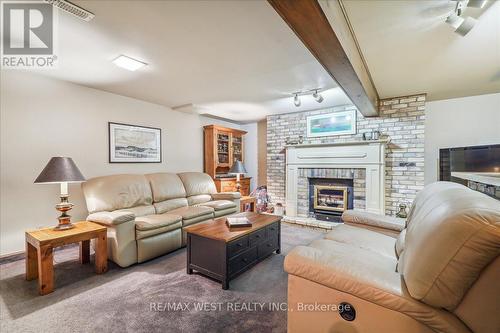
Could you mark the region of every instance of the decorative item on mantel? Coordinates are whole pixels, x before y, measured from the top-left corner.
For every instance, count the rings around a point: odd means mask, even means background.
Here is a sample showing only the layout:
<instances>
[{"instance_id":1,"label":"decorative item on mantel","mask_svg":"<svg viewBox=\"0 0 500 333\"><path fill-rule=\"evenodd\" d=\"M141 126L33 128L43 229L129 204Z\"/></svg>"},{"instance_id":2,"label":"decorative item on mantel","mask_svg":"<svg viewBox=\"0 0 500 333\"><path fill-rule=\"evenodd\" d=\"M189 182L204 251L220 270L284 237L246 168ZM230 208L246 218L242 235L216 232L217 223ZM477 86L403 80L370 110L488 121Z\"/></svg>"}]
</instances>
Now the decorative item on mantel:
<instances>
[{"instance_id":1,"label":"decorative item on mantel","mask_svg":"<svg viewBox=\"0 0 500 333\"><path fill-rule=\"evenodd\" d=\"M381 136L381 135L380 131L376 130L375 131L367 132L363 133L363 140L367 141L374 140L380 140Z\"/></svg>"},{"instance_id":2,"label":"decorative item on mantel","mask_svg":"<svg viewBox=\"0 0 500 333\"><path fill-rule=\"evenodd\" d=\"M285 144L288 145L292 145L303 144L304 142L304 138L301 134L298 138L299 139L290 139L290 137L286 137L285 140Z\"/></svg>"},{"instance_id":3,"label":"decorative item on mantel","mask_svg":"<svg viewBox=\"0 0 500 333\"><path fill-rule=\"evenodd\" d=\"M283 216L285 213L285 211L282 203L277 203L275 206L274 211L274 215L276 215Z\"/></svg>"},{"instance_id":4,"label":"decorative item on mantel","mask_svg":"<svg viewBox=\"0 0 500 333\"><path fill-rule=\"evenodd\" d=\"M396 214L396 217L401 218L407 218L407 210L406 212L407 205L403 203L400 203L399 206L399 210Z\"/></svg>"},{"instance_id":5,"label":"decorative item on mantel","mask_svg":"<svg viewBox=\"0 0 500 333\"><path fill-rule=\"evenodd\" d=\"M52 157L48 163L34 182L38 184L49 184L60 183L60 196L61 202L56 205L56 209L62 213L58 218L59 223L53 230L66 230L74 227L70 220L71 216L66 213L72 209L74 205L68 201L69 196L68 193L68 183L73 183L86 181L84 177L72 159L68 157Z\"/></svg>"}]
</instances>

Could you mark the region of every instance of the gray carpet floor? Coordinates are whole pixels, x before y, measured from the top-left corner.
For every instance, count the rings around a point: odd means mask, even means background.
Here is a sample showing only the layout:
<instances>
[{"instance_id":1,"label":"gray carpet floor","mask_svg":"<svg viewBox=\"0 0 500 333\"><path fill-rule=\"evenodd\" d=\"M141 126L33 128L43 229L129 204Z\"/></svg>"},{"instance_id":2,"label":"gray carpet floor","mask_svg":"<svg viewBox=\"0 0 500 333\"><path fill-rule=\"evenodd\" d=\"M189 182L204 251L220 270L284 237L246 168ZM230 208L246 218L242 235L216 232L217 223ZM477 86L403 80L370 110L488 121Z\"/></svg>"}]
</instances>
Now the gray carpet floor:
<instances>
[{"instance_id":1,"label":"gray carpet floor","mask_svg":"<svg viewBox=\"0 0 500 333\"><path fill-rule=\"evenodd\" d=\"M110 262L108 272L102 275L94 274L93 263L81 266L78 262L78 247L72 247L55 252L55 291L45 296L38 296L37 281L24 281L24 259L0 265L0 332L212 332L286 332L286 310L271 309L270 303L279 304L287 301L287 275L283 269L284 256L296 245L304 245L323 236L323 232L282 223L282 254L274 254L230 282L230 290L222 290L219 283L197 274L187 275L185 271L186 253L185 248L147 262L123 269ZM204 302L210 303L213 311L205 311L198 308ZM169 303L175 308L166 308Z\"/></svg>"}]
</instances>

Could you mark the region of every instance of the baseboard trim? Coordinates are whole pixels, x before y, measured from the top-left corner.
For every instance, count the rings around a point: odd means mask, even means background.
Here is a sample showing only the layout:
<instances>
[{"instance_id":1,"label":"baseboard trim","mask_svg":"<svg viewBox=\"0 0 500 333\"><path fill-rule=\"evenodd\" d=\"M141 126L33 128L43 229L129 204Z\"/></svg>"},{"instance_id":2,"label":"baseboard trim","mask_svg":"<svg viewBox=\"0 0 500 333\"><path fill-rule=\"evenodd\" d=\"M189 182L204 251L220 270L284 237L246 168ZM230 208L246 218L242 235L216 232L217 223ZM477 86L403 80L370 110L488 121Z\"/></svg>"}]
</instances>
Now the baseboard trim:
<instances>
[{"instance_id":1,"label":"baseboard trim","mask_svg":"<svg viewBox=\"0 0 500 333\"><path fill-rule=\"evenodd\" d=\"M2 255L0 257L0 265L24 259L25 257L25 252L23 251L19 251L4 255Z\"/></svg>"},{"instance_id":2,"label":"baseboard trim","mask_svg":"<svg viewBox=\"0 0 500 333\"><path fill-rule=\"evenodd\" d=\"M18 251L9 254L1 255L0 258L0 265L1 265L25 259L25 251ZM72 244L70 244L58 247L54 249L55 252L61 250L80 246L76 243Z\"/></svg>"}]
</instances>

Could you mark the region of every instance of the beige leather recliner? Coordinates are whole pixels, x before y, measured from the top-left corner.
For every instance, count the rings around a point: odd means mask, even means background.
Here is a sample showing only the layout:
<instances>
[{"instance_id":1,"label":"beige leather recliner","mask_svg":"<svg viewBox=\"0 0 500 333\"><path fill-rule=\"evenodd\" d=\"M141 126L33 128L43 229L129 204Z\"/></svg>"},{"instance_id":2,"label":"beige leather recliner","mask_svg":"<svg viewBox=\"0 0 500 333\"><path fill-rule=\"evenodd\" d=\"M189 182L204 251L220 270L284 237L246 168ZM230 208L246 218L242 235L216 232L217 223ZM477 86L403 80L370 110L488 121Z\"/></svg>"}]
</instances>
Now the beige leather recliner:
<instances>
[{"instance_id":1,"label":"beige leather recliner","mask_svg":"<svg viewBox=\"0 0 500 333\"><path fill-rule=\"evenodd\" d=\"M427 186L418 194L409 213L406 227L396 239L385 234L350 225L338 225L322 239L315 241L308 246L299 246L292 250L285 259L285 270L289 273L288 288L288 332L334 332L338 333L371 332L440 332L453 333L470 332L487 333L500 332L500 216L500 201L455 183L439 182ZM347 301L355 310L355 318L351 321L346 320L337 312L307 308L304 304L340 304ZM366 213L355 223L366 222ZM373 214L368 219L377 220L377 216Z\"/></svg>"},{"instance_id":2,"label":"beige leather recliner","mask_svg":"<svg viewBox=\"0 0 500 333\"><path fill-rule=\"evenodd\" d=\"M236 213L240 211L240 192L217 193L214 182L209 175L197 172L187 172L178 174L170 173L158 173L143 175L125 174L93 178L82 184L83 191L89 213L87 220L105 225L108 230L108 257L120 266L125 267L148 260L177 249L185 245L186 237L182 227L211 219Z\"/></svg>"}]
</instances>

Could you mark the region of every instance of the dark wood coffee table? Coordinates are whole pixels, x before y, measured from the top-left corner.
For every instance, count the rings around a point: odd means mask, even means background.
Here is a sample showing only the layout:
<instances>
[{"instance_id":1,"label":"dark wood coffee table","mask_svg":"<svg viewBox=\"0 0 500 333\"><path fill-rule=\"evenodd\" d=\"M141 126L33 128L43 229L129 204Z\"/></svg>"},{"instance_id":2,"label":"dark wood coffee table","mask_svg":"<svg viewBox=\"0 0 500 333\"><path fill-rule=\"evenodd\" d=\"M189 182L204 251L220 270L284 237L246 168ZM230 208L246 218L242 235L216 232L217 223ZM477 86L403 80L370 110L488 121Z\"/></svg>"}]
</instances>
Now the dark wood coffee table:
<instances>
[{"instance_id":1,"label":"dark wood coffee table","mask_svg":"<svg viewBox=\"0 0 500 333\"><path fill-rule=\"evenodd\" d=\"M281 238L280 231L281 216L267 215L250 212L237 214L232 216L245 216L252 222L252 227L229 228L226 224L226 218L223 217L183 228L187 233L187 274L192 274L193 270L222 282L222 289L228 289L230 280L247 270L274 252L280 253Z\"/></svg>"}]
</instances>

